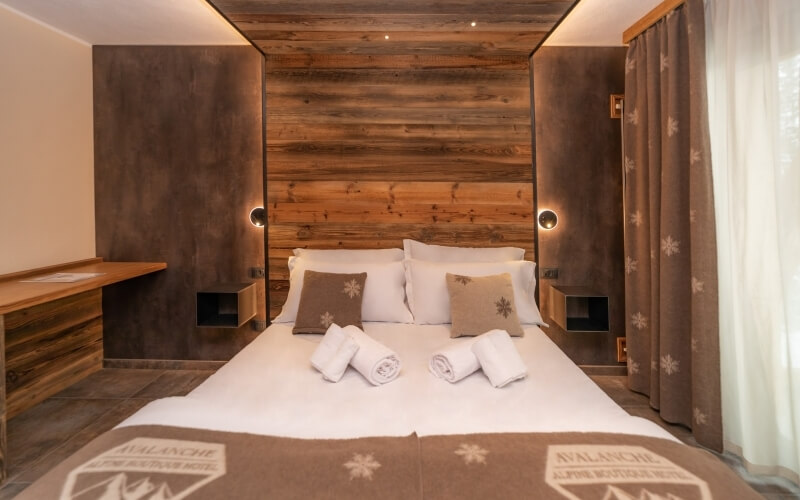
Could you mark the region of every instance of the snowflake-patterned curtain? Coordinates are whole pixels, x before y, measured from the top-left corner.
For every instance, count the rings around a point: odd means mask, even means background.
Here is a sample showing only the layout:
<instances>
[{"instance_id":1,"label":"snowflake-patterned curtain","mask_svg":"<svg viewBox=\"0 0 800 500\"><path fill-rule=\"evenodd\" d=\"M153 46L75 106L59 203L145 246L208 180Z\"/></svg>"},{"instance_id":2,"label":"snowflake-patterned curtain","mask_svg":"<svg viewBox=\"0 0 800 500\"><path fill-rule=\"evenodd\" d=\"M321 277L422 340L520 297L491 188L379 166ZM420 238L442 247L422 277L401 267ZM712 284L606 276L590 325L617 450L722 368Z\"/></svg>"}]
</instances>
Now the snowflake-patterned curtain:
<instances>
[{"instance_id":1,"label":"snowflake-patterned curtain","mask_svg":"<svg viewBox=\"0 0 800 500\"><path fill-rule=\"evenodd\" d=\"M706 94L703 0L690 0L630 42L626 63L624 134L625 212L626 327L629 383L632 390L649 395L651 404L664 420L690 427L699 444L722 451L716 247Z\"/></svg>"}]
</instances>

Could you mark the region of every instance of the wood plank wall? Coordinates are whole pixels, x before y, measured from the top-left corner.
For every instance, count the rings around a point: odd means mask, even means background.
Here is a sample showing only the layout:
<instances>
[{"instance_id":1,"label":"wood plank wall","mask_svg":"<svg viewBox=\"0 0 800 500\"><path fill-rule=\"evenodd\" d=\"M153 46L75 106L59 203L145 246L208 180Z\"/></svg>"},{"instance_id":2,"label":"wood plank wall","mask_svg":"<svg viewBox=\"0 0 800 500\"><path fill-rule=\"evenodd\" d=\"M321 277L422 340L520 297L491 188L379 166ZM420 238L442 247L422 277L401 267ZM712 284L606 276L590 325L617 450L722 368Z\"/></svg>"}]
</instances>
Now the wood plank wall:
<instances>
[{"instance_id":1,"label":"wood plank wall","mask_svg":"<svg viewBox=\"0 0 800 500\"><path fill-rule=\"evenodd\" d=\"M267 156L270 318L278 314L288 291L287 259L293 248L372 248L401 247L403 238L448 245L524 247L532 260L534 246L530 100L528 62L526 56L269 54L266 58Z\"/></svg>"}]
</instances>

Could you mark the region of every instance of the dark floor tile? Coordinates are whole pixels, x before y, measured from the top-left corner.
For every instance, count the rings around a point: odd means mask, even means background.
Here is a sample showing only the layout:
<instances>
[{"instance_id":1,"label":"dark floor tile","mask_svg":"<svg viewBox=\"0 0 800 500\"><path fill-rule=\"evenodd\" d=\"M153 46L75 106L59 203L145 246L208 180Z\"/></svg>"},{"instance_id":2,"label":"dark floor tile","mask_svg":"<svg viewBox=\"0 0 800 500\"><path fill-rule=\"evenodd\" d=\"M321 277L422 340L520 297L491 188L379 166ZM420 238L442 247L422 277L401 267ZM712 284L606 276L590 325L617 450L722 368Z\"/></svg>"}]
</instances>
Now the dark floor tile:
<instances>
[{"instance_id":1,"label":"dark floor tile","mask_svg":"<svg viewBox=\"0 0 800 500\"><path fill-rule=\"evenodd\" d=\"M645 395L634 392L629 389L627 383L627 377L623 376L600 376L597 375L589 377L619 405L624 407L631 406L649 406L649 398Z\"/></svg>"},{"instance_id":2,"label":"dark floor tile","mask_svg":"<svg viewBox=\"0 0 800 500\"><path fill-rule=\"evenodd\" d=\"M685 443L693 446L697 445L692 435L690 430L680 425L676 425L665 422L656 411L649 407L635 406L632 406L624 408L629 414L647 419L657 424Z\"/></svg>"},{"instance_id":3,"label":"dark floor tile","mask_svg":"<svg viewBox=\"0 0 800 500\"><path fill-rule=\"evenodd\" d=\"M8 500L13 498L22 492L31 483L10 482L2 486L4 487L0 488L0 500Z\"/></svg>"},{"instance_id":4,"label":"dark floor tile","mask_svg":"<svg viewBox=\"0 0 800 500\"><path fill-rule=\"evenodd\" d=\"M63 399L51 398L12 418L8 423L8 446L9 478L28 468L36 461L64 443L71 437L90 425L116 405L120 401L95 399L86 400L78 399Z\"/></svg>"},{"instance_id":5,"label":"dark floor tile","mask_svg":"<svg viewBox=\"0 0 800 500\"><path fill-rule=\"evenodd\" d=\"M65 459L80 449L101 434L111 429L152 400L146 399L128 399L123 401L115 400L117 404L93 423L68 439L65 443L51 451L51 452L34 463L26 470L13 480L25 482L32 482L36 480Z\"/></svg>"},{"instance_id":6,"label":"dark floor tile","mask_svg":"<svg viewBox=\"0 0 800 500\"><path fill-rule=\"evenodd\" d=\"M215 371L211 370L169 370L163 372L161 375L133 396L137 398L158 398L174 396L181 396L185 395L204 381Z\"/></svg>"},{"instance_id":7,"label":"dark floor tile","mask_svg":"<svg viewBox=\"0 0 800 500\"><path fill-rule=\"evenodd\" d=\"M128 398L149 384L165 371L158 369L129 369L105 368L94 373L82 380L63 390L54 396L58 398L81 398L85 399L96 398Z\"/></svg>"}]
</instances>

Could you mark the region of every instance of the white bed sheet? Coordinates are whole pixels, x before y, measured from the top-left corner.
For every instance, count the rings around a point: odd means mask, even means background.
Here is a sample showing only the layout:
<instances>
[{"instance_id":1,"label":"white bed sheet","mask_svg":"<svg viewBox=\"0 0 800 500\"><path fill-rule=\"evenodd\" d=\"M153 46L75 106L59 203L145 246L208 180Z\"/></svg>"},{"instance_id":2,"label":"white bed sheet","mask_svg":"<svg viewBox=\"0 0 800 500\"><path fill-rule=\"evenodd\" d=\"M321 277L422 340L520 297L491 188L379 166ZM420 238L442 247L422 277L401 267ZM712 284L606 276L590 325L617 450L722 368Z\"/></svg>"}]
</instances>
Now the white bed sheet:
<instances>
[{"instance_id":1,"label":"white bed sheet","mask_svg":"<svg viewBox=\"0 0 800 500\"><path fill-rule=\"evenodd\" d=\"M339 383L328 383L308 362L321 336L291 335L291 324L274 324L224 366L187 396L167 398L152 402L119 425L166 425L301 438L350 438L372 436L434 435L497 432L530 432L589 431L635 434L675 439L655 423L628 414L591 381L537 326L526 327L524 337L513 339L529 371L528 377L500 389L493 388L480 370L454 385L437 378L428 371L428 359L436 349L449 342L464 341L450 338L447 325L422 325L366 323L365 332L395 351L403 363L401 374L394 382L374 387L350 367Z\"/></svg>"}]
</instances>

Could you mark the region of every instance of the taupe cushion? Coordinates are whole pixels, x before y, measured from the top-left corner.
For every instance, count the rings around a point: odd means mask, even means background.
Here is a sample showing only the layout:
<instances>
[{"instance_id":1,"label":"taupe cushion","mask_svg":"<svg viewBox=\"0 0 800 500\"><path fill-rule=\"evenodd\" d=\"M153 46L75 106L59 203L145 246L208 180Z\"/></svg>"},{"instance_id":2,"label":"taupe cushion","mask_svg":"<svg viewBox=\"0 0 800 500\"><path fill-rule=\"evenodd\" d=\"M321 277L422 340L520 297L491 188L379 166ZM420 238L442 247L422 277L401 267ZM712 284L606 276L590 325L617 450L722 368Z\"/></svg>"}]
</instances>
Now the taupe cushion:
<instances>
[{"instance_id":1,"label":"taupe cushion","mask_svg":"<svg viewBox=\"0 0 800 500\"><path fill-rule=\"evenodd\" d=\"M362 328L361 314L364 287L368 273L348 274L329 273L306 270L303 279L303 284L293 333L325 333L332 322L342 327L352 325Z\"/></svg>"},{"instance_id":2,"label":"taupe cushion","mask_svg":"<svg viewBox=\"0 0 800 500\"><path fill-rule=\"evenodd\" d=\"M474 336L482 334L493 329L500 329L505 330L512 336L523 336L524 332L517 315L511 277L510 273L479 277L471 277L446 273L446 280L450 298L451 316L451 337Z\"/></svg>"}]
</instances>

